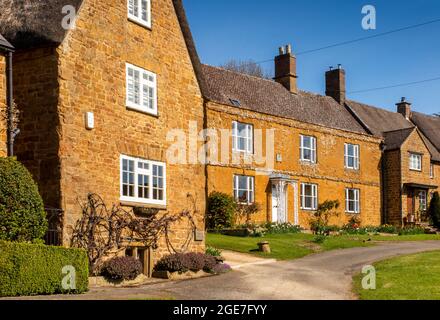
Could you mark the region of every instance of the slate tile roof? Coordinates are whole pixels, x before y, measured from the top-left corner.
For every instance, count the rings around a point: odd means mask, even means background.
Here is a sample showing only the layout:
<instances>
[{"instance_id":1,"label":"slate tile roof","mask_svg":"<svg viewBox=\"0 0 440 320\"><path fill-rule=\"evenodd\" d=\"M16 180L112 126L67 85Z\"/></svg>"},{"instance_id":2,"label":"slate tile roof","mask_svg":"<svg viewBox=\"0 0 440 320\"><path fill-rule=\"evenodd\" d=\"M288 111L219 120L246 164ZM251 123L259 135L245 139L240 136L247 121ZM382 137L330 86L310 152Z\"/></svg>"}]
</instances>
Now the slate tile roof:
<instances>
[{"instance_id":1,"label":"slate tile roof","mask_svg":"<svg viewBox=\"0 0 440 320\"><path fill-rule=\"evenodd\" d=\"M336 102L333 98L305 92L300 90L298 94L292 94L280 84L274 81L251 76L219 68L206 65L202 65L203 76L206 82L208 91L204 95L210 100L222 104L237 107L230 100L238 100L241 108L270 115L293 119L303 122L363 134L368 134L365 130L346 108Z\"/></svg>"}]
</instances>

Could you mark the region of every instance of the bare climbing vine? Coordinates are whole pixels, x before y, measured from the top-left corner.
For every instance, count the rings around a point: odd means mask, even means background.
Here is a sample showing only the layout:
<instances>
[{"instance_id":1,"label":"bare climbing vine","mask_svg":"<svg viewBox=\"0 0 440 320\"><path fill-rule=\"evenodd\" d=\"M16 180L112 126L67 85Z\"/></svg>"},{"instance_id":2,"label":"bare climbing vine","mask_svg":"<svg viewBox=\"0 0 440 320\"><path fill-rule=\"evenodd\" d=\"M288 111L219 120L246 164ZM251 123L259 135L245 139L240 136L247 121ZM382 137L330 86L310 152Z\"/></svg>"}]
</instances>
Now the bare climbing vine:
<instances>
[{"instance_id":1,"label":"bare climbing vine","mask_svg":"<svg viewBox=\"0 0 440 320\"><path fill-rule=\"evenodd\" d=\"M163 214L156 210L152 209L145 212L142 217L137 216L132 210L129 211L118 205L113 205L111 208L107 207L102 198L96 194L89 194L86 201L81 205L82 211L82 216L77 222L75 226L71 242L72 247L82 248L87 251L90 269L93 274L97 274L101 268L104 258L127 247L132 243L141 244L146 247L157 249L160 238L164 236L169 252L182 252L187 250L192 240L196 229L196 225L193 216L197 211L196 206L196 202L192 196L187 196L194 208L185 210L177 214ZM185 219L188 222L187 235L186 239L179 249L176 249L171 240L172 228L173 224L178 222L182 223Z\"/></svg>"}]
</instances>

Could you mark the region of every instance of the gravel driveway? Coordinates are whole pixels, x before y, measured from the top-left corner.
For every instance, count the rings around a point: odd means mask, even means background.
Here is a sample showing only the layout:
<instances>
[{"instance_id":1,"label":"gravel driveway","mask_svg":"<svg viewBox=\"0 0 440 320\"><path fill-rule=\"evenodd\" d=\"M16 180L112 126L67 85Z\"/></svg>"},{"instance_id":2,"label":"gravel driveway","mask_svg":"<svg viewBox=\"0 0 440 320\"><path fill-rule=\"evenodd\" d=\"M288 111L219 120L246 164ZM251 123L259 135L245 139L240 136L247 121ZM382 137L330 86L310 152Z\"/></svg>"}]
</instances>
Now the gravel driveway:
<instances>
[{"instance_id":1,"label":"gravel driveway","mask_svg":"<svg viewBox=\"0 0 440 320\"><path fill-rule=\"evenodd\" d=\"M361 271L362 267L369 264L396 256L435 250L440 250L440 241L426 241L424 242L410 242L382 243L374 247L345 249L316 254L298 260L282 262L271 261L263 264L256 261L241 265L239 269L224 275L186 281L157 283L136 288L102 289L95 288L85 295L75 296L64 296L38 297L38 299L138 299L167 298L187 300L263 300L325 300L334 299L338 300L355 299L351 292L352 275Z\"/></svg>"}]
</instances>

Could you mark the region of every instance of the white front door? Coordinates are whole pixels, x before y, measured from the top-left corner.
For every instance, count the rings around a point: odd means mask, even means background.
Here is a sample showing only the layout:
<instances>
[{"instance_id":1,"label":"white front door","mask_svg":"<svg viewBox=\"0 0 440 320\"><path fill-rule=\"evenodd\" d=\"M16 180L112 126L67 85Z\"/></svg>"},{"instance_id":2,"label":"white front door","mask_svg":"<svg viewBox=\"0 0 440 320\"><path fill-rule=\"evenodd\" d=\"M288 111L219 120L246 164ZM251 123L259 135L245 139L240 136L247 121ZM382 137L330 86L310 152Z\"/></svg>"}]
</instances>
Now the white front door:
<instances>
[{"instance_id":1,"label":"white front door","mask_svg":"<svg viewBox=\"0 0 440 320\"><path fill-rule=\"evenodd\" d=\"M273 183L272 186L272 222L277 223L284 223L288 222L287 215L287 184L281 183Z\"/></svg>"}]
</instances>

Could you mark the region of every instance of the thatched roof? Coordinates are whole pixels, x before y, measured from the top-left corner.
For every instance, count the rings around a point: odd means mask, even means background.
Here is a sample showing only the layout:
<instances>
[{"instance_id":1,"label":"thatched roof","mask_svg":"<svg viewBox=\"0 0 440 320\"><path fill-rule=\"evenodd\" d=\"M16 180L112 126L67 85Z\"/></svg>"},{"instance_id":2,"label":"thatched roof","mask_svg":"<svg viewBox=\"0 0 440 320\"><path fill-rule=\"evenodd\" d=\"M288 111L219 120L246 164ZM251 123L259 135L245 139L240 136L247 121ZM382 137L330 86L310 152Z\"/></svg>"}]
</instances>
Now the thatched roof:
<instances>
[{"instance_id":1,"label":"thatched roof","mask_svg":"<svg viewBox=\"0 0 440 320\"><path fill-rule=\"evenodd\" d=\"M0 34L2 34L18 49L22 49L46 45L57 45L62 42L67 32L61 25L62 19L66 15L62 13L62 8L67 5L75 6L77 13L84 0L0 0ZM202 92L206 92L201 69L200 62L188 23L183 5L181 0L172 0L181 28Z\"/></svg>"},{"instance_id":2,"label":"thatched roof","mask_svg":"<svg viewBox=\"0 0 440 320\"><path fill-rule=\"evenodd\" d=\"M83 0L0 0L1 5L0 16L0 33L14 45L17 49L32 47L49 44L58 44L62 42L67 31L62 26L61 22L65 15L62 12L62 8L67 5L75 6L77 12Z\"/></svg>"}]
</instances>

